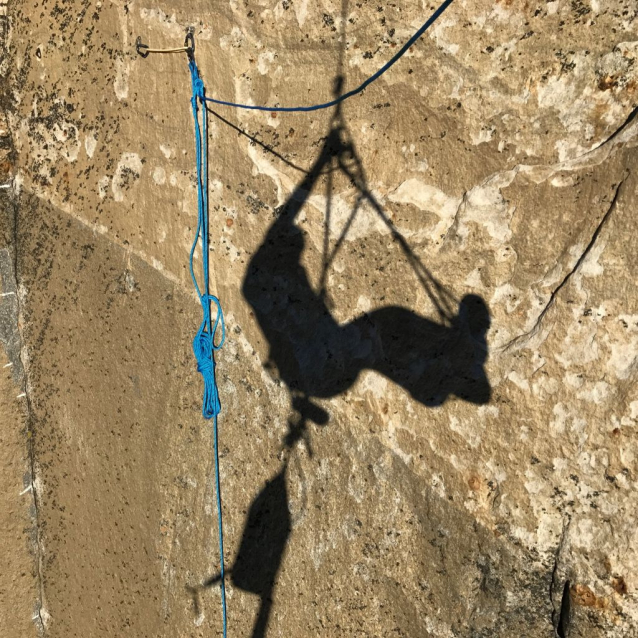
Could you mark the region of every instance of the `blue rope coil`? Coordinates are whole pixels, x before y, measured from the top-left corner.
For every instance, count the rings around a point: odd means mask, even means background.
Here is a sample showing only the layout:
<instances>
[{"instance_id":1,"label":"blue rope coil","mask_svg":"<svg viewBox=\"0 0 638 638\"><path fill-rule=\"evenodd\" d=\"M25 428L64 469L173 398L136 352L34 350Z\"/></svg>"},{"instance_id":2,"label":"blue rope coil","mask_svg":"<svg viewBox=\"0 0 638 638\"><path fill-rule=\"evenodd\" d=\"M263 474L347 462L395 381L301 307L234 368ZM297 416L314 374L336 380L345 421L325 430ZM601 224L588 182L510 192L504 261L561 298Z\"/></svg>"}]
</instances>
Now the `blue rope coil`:
<instances>
[{"instance_id":1,"label":"blue rope coil","mask_svg":"<svg viewBox=\"0 0 638 638\"><path fill-rule=\"evenodd\" d=\"M372 83L380 77L394 65L442 14L454 0L445 0L437 9L392 58L375 73L364 81L361 85L354 89L345 93L332 101L308 106L282 107L272 107L251 105L226 101L204 96L202 100L220 105L243 109L273 112L307 112L330 108L362 92Z\"/></svg>"},{"instance_id":2,"label":"blue rope coil","mask_svg":"<svg viewBox=\"0 0 638 638\"><path fill-rule=\"evenodd\" d=\"M200 129L199 112L199 104L204 105L205 89L194 59L191 57L189 64L192 86L192 95L191 102L195 128L196 148L196 163L198 206L198 220L196 232L190 253L190 273L202 307L203 320L193 341L193 349L197 364L197 370L201 373L204 383L202 412L205 419L213 419L216 496L218 516L218 529L220 560L220 580L223 626L223 637L227 637L227 623L223 533L222 509L218 444L218 415L222 409L216 382L214 352L221 348L225 340L225 326L220 300L209 292L209 242L207 116L206 108L202 108L202 123ZM194 261L195 251L201 240L203 281L201 289L194 271ZM218 327L221 327L221 339L217 345L214 340ZM211 312L211 305L216 305L216 315L213 323Z\"/></svg>"},{"instance_id":3,"label":"blue rope coil","mask_svg":"<svg viewBox=\"0 0 638 638\"><path fill-rule=\"evenodd\" d=\"M217 297L213 295L203 295L204 318L193 341L193 349L197 364L197 369L202 375L204 383L203 406L202 410L204 418L209 419L219 414L221 407L215 376L215 363L213 353L221 348L225 339L225 329L221 305ZM210 324L210 302L217 304L217 315L212 330L208 328ZM219 344L215 346L213 337L220 322L222 327L222 338Z\"/></svg>"}]
</instances>

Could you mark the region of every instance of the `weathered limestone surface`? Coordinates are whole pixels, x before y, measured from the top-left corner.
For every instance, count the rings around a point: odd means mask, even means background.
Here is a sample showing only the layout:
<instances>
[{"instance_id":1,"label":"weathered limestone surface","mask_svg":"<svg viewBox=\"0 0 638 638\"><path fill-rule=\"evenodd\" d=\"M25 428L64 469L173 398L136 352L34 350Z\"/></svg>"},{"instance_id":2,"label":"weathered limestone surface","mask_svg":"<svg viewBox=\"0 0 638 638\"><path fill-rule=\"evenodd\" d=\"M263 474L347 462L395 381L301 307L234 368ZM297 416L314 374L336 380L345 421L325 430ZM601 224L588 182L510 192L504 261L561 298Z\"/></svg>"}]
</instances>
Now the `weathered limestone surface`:
<instances>
[{"instance_id":1,"label":"weathered limestone surface","mask_svg":"<svg viewBox=\"0 0 638 638\"><path fill-rule=\"evenodd\" d=\"M638 637L638 313L637 10L632 1L455 2L399 64L340 110L297 115L216 109L209 117L212 286L225 310L227 341L216 360L223 410L219 421L231 636ZM194 30L196 58L210 96L259 104L308 104L329 99L339 73L349 90L381 67L437 6L419 2L396 4L261 0L257 2L13 0L0 8L4 37L0 176L11 188L0 190L0 291L17 293L0 298L1 550L10 569L0 588L0 618L12 637L221 636L218 586L197 587L216 576L218 561L211 427L200 415L201 385L190 346L201 317L186 263L196 224L194 139L186 55L136 56L135 38L159 47L181 46L188 27Z\"/></svg>"}]
</instances>

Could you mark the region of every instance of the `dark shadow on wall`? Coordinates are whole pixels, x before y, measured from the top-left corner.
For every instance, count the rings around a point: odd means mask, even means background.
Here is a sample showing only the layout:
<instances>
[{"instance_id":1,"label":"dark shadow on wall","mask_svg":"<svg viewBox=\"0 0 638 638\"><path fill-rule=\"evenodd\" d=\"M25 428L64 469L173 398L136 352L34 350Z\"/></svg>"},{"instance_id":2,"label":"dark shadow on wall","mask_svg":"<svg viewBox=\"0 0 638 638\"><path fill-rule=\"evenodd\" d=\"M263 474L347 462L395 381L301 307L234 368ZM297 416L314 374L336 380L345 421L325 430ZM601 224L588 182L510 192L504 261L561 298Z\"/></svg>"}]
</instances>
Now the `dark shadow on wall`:
<instances>
[{"instance_id":1,"label":"dark shadow on wall","mask_svg":"<svg viewBox=\"0 0 638 638\"><path fill-rule=\"evenodd\" d=\"M286 483L287 464L297 442L304 441L311 455L308 422L326 426L330 415L311 399L335 397L350 388L363 370L375 370L406 390L416 400L429 408L442 405L451 395L479 406L488 402L492 391L483 366L488 355L486 337L491 318L485 301L477 295L467 295L458 301L426 268L370 191L363 168L339 105L335 109L329 130L314 165L306 172L209 108L210 114L305 175L276 216L248 266L241 290L269 344L268 368L276 367L279 376L289 389L294 414L284 441L285 459L278 474L262 489L250 507L237 557L228 571L235 586L262 598L251 638L263 638L266 634L276 579L291 530ZM378 215L400 247L439 316L437 321L400 306L384 306L360 315L342 325L332 316L326 286L327 273L358 214L372 214ZM326 180L326 211L322 274L318 291L313 288L301 261L305 243L303 234L296 223L297 217L323 176ZM341 172L357 190L354 205L336 243L329 247L334 173ZM191 589L199 614L199 592L219 582L218 575ZM344 77L339 73L335 82L335 97L341 94Z\"/></svg>"},{"instance_id":2,"label":"dark shadow on wall","mask_svg":"<svg viewBox=\"0 0 638 638\"><path fill-rule=\"evenodd\" d=\"M478 295L467 295L459 302L438 282L418 258L369 190L363 168L338 106L317 160L284 205L277 212L277 217L249 263L242 290L269 344L269 367L275 367L291 394L294 406L302 419L324 424L329 416L310 399L334 397L351 387L363 370L375 370L402 387L417 401L431 407L442 405L452 395L475 404L486 404L490 397L490 386L484 370L487 353L486 334L491 323L487 304ZM327 271L345 240L348 230L365 202L382 219L402 249L439 315L438 323L402 306L386 306L364 313L345 324L338 323L332 315L325 287ZM295 222L322 175L327 181L326 239L330 236L331 176L335 170L342 172L357 190L355 204L334 247L324 246L324 266L319 290L314 290L301 263L305 242L303 234Z\"/></svg>"}]
</instances>

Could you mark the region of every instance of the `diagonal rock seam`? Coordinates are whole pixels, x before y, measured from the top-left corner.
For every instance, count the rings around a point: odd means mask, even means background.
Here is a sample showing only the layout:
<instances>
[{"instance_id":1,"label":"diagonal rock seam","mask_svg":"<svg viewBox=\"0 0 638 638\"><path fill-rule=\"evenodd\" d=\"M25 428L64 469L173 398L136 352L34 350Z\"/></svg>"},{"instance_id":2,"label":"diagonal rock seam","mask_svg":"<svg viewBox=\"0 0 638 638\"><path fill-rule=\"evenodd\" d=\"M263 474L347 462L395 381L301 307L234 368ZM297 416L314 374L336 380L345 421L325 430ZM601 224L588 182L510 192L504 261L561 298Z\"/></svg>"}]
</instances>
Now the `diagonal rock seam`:
<instances>
[{"instance_id":1,"label":"diagonal rock seam","mask_svg":"<svg viewBox=\"0 0 638 638\"><path fill-rule=\"evenodd\" d=\"M573 266L558 285L551 293L549 299L537 317L532 327L525 332L513 338L500 349L506 351L515 346L527 341L532 337L536 335L545 317L553 305L558 295L575 273L579 270L587 256L591 251L596 243L601 231L608 222L612 213L615 209L624 185L629 176L628 172L616 187L610 204L607 210L597 225L591 237L589 242Z\"/></svg>"}]
</instances>

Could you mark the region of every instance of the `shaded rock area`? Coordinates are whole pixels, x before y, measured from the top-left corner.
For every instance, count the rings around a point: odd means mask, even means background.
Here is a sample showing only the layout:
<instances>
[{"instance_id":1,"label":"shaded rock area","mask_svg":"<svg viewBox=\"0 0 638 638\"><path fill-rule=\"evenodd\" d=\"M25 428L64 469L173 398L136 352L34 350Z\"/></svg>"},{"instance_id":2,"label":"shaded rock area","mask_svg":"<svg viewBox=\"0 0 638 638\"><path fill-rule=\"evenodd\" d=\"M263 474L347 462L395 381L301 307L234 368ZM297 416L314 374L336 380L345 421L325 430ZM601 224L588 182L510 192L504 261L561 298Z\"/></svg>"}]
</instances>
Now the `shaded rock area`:
<instances>
[{"instance_id":1,"label":"shaded rock area","mask_svg":"<svg viewBox=\"0 0 638 638\"><path fill-rule=\"evenodd\" d=\"M638 636L638 312L637 11L631 1L455 2L385 76L338 108L302 114L209 109L212 290L223 302L228 340L216 358L221 401L220 442L230 636L368 636L624 638ZM241 2L0 0L2 46L0 113L0 553L0 634L15 637L162 637L222 635L211 424L201 417L201 382L190 347L202 314L187 269L197 219L195 148L186 55L136 56L136 37L155 47L179 47L191 28L207 94L227 100L281 106L322 102L359 84L389 59L437 6L297 0Z\"/></svg>"}]
</instances>

